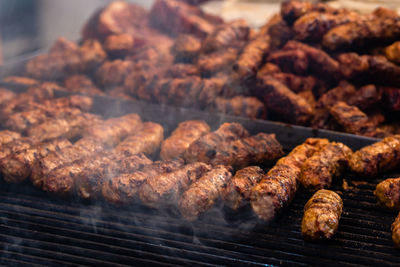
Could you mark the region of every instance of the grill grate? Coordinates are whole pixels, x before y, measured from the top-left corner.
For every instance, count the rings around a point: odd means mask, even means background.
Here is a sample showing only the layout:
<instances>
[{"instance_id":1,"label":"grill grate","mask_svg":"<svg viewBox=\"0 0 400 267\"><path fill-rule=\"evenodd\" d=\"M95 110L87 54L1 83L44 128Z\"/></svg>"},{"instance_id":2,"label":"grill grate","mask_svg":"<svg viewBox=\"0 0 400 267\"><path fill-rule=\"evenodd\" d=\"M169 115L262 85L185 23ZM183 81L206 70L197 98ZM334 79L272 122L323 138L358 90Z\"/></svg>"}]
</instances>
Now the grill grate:
<instances>
[{"instance_id":1,"label":"grill grate","mask_svg":"<svg viewBox=\"0 0 400 267\"><path fill-rule=\"evenodd\" d=\"M290 208L275 221L268 226L256 220L248 210L243 210L240 217L215 208L200 220L190 224L178 217L169 216L160 212L146 209L139 204L128 208L113 208L104 203L94 203L88 204L56 199L52 199L28 185L16 188L6 184L1 184L0 195L0 242L3 249L1 263L13 265L26 264L51 265L70 264L95 265L137 265L141 264L182 265L283 265L306 265L310 264L329 265L379 265L400 264L400 256L391 243L390 225L395 215L383 211L378 207L372 194L375 183L357 186L357 192L349 191L343 193L344 209L338 233L332 241L319 244L304 242L299 231L303 207L310 194L300 191Z\"/></svg>"}]
</instances>

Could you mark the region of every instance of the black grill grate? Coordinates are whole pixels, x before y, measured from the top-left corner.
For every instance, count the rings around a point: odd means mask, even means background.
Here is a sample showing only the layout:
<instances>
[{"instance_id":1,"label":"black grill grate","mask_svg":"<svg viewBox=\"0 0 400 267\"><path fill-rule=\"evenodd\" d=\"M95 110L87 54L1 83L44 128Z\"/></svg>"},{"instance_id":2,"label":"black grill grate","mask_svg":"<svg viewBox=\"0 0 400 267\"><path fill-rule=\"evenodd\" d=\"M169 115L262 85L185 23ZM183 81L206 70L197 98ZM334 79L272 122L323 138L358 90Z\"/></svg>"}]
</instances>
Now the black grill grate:
<instances>
[{"instance_id":1,"label":"black grill grate","mask_svg":"<svg viewBox=\"0 0 400 267\"><path fill-rule=\"evenodd\" d=\"M303 206L310 195L300 191L293 204L273 223L266 225L256 220L248 210L243 210L240 217L217 208L211 211L202 219L192 224L186 222L178 217L166 215L156 211L148 210L139 205L127 208L110 207L105 203L97 203L87 204L55 199L51 199L43 193L35 190L28 185L16 188L2 183L0 194L0 239L2 250L1 264L27 264L50 265L71 264L94 265L147 265L151 264L182 265L286 265L369 265L378 266L394 264L400 264L400 255L392 246L390 228L394 215L383 211L376 205L376 200L372 194L375 183L357 186L356 192L348 191L342 194L345 208L338 233L332 241L316 244L303 241L299 231Z\"/></svg>"}]
</instances>

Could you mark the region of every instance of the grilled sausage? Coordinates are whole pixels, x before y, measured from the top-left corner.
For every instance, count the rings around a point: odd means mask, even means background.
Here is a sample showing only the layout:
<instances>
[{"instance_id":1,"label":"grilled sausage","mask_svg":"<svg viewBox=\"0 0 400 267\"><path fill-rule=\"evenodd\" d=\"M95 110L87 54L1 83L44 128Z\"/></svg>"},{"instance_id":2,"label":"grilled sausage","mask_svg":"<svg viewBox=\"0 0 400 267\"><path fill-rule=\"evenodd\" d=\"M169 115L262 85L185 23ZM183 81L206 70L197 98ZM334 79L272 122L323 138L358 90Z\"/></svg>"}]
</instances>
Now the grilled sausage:
<instances>
[{"instance_id":1,"label":"grilled sausage","mask_svg":"<svg viewBox=\"0 0 400 267\"><path fill-rule=\"evenodd\" d=\"M190 221L193 221L197 219L199 215L205 212L210 209L222 194L223 189L225 188L232 177L232 171L231 167L220 165L215 167L210 171L203 175L200 179L195 182L184 192L179 201L179 209L183 217Z\"/></svg>"},{"instance_id":2,"label":"grilled sausage","mask_svg":"<svg viewBox=\"0 0 400 267\"><path fill-rule=\"evenodd\" d=\"M150 122L146 122L138 132L128 137L118 144L114 151L122 155L132 155L140 153L143 153L149 156L153 155L159 148L164 137L164 130L162 126L156 123Z\"/></svg>"},{"instance_id":3,"label":"grilled sausage","mask_svg":"<svg viewBox=\"0 0 400 267\"><path fill-rule=\"evenodd\" d=\"M222 194L225 204L235 211L247 204L250 198L251 189L259 182L260 182L264 174L264 172L260 167L256 166L250 166L237 171L233 177L228 183L227 187L222 190Z\"/></svg>"},{"instance_id":4,"label":"grilled sausage","mask_svg":"<svg viewBox=\"0 0 400 267\"><path fill-rule=\"evenodd\" d=\"M375 190L374 193L377 198L380 205L385 208L389 210L396 211L400 211L400 178L392 178L384 180L377 185Z\"/></svg>"},{"instance_id":5,"label":"grilled sausage","mask_svg":"<svg viewBox=\"0 0 400 267\"><path fill-rule=\"evenodd\" d=\"M270 164L274 162L283 155L282 145L277 141L274 134L259 133L259 134L253 136L224 143L220 148L216 150L216 155L209 161L213 165L230 165L238 168L242 168L251 164Z\"/></svg>"},{"instance_id":6,"label":"grilled sausage","mask_svg":"<svg viewBox=\"0 0 400 267\"><path fill-rule=\"evenodd\" d=\"M135 114L129 114L124 116L116 118L112 118L102 122L92 127L86 128L86 129L83 135L85 137L96 140L106 146L110 147L114 146L120 142L124 138L135 133L141 127L142 123L139 115Z\"/></svg>"},{"instance_id":7,"label":"grilled sausage","mask_svg":"<svg viewBox=\"0 0 400 267\"><path fill-rule=\"evenodd\" d=\"M4 144L10 143L11 142L17 139L21 138L21 137L20 133L15 132L7 130L2 130L4 131L0 131L0 146Z\"/></svg>"},{"instance_id":8,"label":"grilled sausage","mask_svg":"<svg viewBox=\"0 0 400 267\"><path fill-rule=\"evenodd\" d=\"M399 165L400 159L400 135L392 135L394 136L387 137L380 141L371 145L362 148L354 153L350 158L349 165L352 171L361 176L370 178L375 176L380 173L392 170Z\"/></svg>"},{"instance_id":9,"label":"grilled sausage","mask_svg":"<svg viewBox=\"0 0 400 267\"><path fill-rule=\"evenodd\" d=\"M307 189L311 191L317 191L317 190L330 187L332 183L332 178L341 175L344 169L347 165L350 158L352 154L352 150L348 147L341 143L331 142L322 148L322 149L306 160L301 170L301 173L299 179L302 185Z\"/></svg>"},{"instance_id":10,"label":"grilled sausage","mask_svg":"<svg viewBox=\"0 0 400 267\"><path fill-rule=\"evenodd\" d=\"M185 160L188 162L204 162L208 163L215 156L217 149L224 145L227 142L249 136L249 134L245 128L241 125L237 123L224 123L214 132L209 133L201 137L192 143L188 148L185 153Z\"/></svg>"},{"instance_id":11,"label":"grilled sausage","mask_svg":"<svg viewBox=\"0 0 400 267\"><path fill-rule=\"evenodd\" d=\"M210 170L210 166L200 162L189 164L173 172L149 178L144 182L139 191L139 195L142 202L146 205L152 207L158 207L165 203L167 205L171 204L173 205L177 203L182 192L184 192L190 185L192 183L198 179L205 173Z\"/></svg>"},{"instance_id":12,"label":"grilled sausage","mask_svg":"<svg viewBox=\"0 0 400 267\"><path fill-rule=\"evenodd\" d=\"M392 238L394 245L398 248L400 248L400 213L396 218L391 227L392 233Z\"/></svg>"},{"instance_id":13,"label":"grilled sausage","mask_svg":"<svg viewBox=\"0 0 400 267\"><path fill-rule=\"evenodd\" d=\"M289 205L293 199L298 187L298 181L301 171L302 166L306 160L328 143L328 139L319 139L309 138L302 144L294 148L287 156L280 159L276 164L251 191L250 198L252 208L259 218L266 221L272 220L280 210Z\"/></svg>"},{"instance_id":14,"label":"grilled sausage","mask_svg":"<svg viewBox=\"0 0 400 267\"><path fill-rule=\"evenodd\" d=\"M4 158L0 160L0 169L2 174L5 181L11 183L16 183L24 181L31 174L32 168L36 160L39 158L45 157L49 152L60 150L72 144L67 139L57 139L52 141L38 144L31 147L15 153L11 154Z\"/></svg>"},{"instance_id":15,"label":"grilled sausage","mask_svg":"<svg viewBox=\"0 0 400 267\"><path fill-rule=\"evenodd\" d=\"M322 189L317 191L306 204L304 208L304 215L302 221L301 229L303 237L308 240L329 239L335 234L338 228L341 215L342 214L343 204L341 197L336 193L329 190Z\"/></svg>"},{"instance_id":16,"label":"grilled sausage","mask_svg":"<svg viewBox=\"0 0 400 267\"><path fill-rule=\"evenodd\" d=\"M69 116L49 119L40 124L33 127L27 130L27 135L35 140L42 142L62 137L68 139L74 139L81 136L85 129L94 125L98 124L101 120L99 116L93 114L87 113L79 113L77 114L72 114Z\"/></svg>"},{"instance_id":17,"label":"grilled sausage","mask_svg":"<svg viewBox=\"0 0 400 267\"><path fill-rule=\"evenodd\" d=\"M105 181L102 186L102 195L104 199L111 203L118 204L125 204L133 202L138 199L138 192L141 185L147 180L153 177L163 174L169 173L183 166L183 160L174 160L172 161L158 161L151 164L145 166L139 171L131 173L127 173L115 176Z\"/></svg>"},{"instance_id":18,"label":"grilled sausage","mask_svg":"<svg viewBox=\"0 0 400 267\"><path fill-rule=\"evenodd\" d=\"M2 159L18 151L21 151L30 147L33 145L33 141L31 139L24 137L22 137L20 138L4 144L0 146L0 159Z\"/></svg>"},{"instance_id":19,"label":"grilled sausage","mask_svg":"<svg viewBox=\"0 0 400 267\"><path fill-rule=\"evenodd\" d=\"M198 121L192 120L190 121L185 121L179 124L177 128L172 132L171 136L164 140L161 146L160 157L164 160L168 160L182 157L184 152L190 145L193 142L205 134L209 133L210 129L209 125L203 121Z\"/></svg>"}]
</instances>

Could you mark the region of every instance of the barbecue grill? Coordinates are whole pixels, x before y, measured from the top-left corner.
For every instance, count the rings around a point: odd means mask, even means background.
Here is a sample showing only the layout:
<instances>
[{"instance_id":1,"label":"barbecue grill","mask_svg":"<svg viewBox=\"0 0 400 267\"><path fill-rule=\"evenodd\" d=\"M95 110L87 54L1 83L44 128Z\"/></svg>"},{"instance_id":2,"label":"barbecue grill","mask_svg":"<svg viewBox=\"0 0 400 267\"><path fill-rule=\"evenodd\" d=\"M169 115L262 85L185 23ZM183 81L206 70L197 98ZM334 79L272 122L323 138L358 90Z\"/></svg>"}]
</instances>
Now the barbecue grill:
<instances>
[{"instance_id":1,"label":"barbecue grill","mask_svg":"<svg viewBox=\"0 0 400 267\"><path fill-rule=\"evenodd\" d=\"M231 212L221 204L216 206L199 220L192 223L187 222L174 210L156 211L143 206L139 203L128 207L116 207L101 201L83 202L79 200L54 198L26 184L17 186L1 183L0 205L1 229L0 237L2 252L1 263L8 265L67 265L71 264L84 265L249 265L306 265L310 264L327 265L389 265L400 264L400 257L392 244L390 228L394 216L378 207L373 192L377 181L352 183L349 178L345 177L351 188L345 191L339 181L333 189L341 193L344 203L344 210L337 235L330 241L322 243L308 243L301 238L300 227L304 204L311 195L300 189L293 202L275 221L267 225L256 218L248 207L236 213ZM137 101L125 101L108 97L96 97L93 112L100 113L106 117L117 116L127 113L138 112L144 120L151 120L162 124L168 133L173 130L180 121L191 119L204 119L215 129L221 122L240 122L252 133L263 131L276 133L286 152L309 137L326 137L333 141L340 141L355 149L373 143L375 139L266 121L253 120L165 106L151 105ZM66 92L58 92L58 96L64 96Z\"/></svg>"}]
</instances>

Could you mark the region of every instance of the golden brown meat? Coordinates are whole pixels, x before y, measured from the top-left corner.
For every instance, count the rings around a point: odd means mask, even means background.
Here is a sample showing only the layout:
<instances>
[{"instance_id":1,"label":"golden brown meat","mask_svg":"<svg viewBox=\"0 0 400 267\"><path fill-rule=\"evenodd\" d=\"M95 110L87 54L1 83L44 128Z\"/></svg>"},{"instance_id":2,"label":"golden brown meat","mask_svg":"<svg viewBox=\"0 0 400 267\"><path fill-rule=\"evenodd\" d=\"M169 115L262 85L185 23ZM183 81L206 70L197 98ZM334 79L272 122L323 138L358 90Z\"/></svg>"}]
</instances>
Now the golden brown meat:
<instances>
[{"instance_id":1,"label":"golden brown meat","mask_svg":"<svg viewBox=\"0 0 400 267\"><path fill-rule=\"evenodd\" d=\"M227 48L225 49L217 50L207 54L203 54L198 57L197 61L197 65L202 74L206 76L209 76L223 70L229 70L236 59L238 54L238 50L234 48Z\"/></svg>"},{"instance_id":2,"label":"golden brown meat","mask_svg":"<svg viewBox=\"0 0 400 267\"><path fill-rule=\"evenodd\" d=\"M56 118L50 118L46 120L42 123L32 127L27 130L27 135L33 139L41 142L50 140L61 137L71 140L81 136L87 127L90 127L94 125L98 125L102 121L100 117L96 115L88 113L82 113L78 113Z\"/></svg>"},{"instance_id":3,"label":"golden brown meat","mask_svg":"<svg viewBox=\"0 0 400 267\"><path fill-rule=\"evenodd\" d=\"M240 169L251 164L264 165L269 165L273 163L283 155L282 145L277 141L274 134L258 133L258 134L250 137L246 137L232 141L225 142L216 149L216 154L210 158L210 162L213 166L220 165L230 165Z\"/></svg>"},{"instance_id":4,"label":"golden brown meat","mask_svg":"<svg viewBox=\"0 0 400 267\"><path fill-rule=\"evenodd\" d=\"M17 95L13 92L9 90L4 88L0 88L0 105L2 105L9 102L10 100L14 99Z\"/></svg>"},{"instance_id":5,"label":"golden brown meat","mask_svg":"<svg viewBox=\"0 0 400 267\"><path fill-rule=\"evenodd\" d=\"M3 144L1 144L0 151L0 159L2 159L12 154L22 150L30 148L34 143L30 138L22 137Z\"/></svg>"},{"instance_id":6,"label":"golden brown meat","mask_svg":"<svg viewBox=\"0 0 400 267\"><path fill-rule=\"evenodd\" d=\"M215 155L217 150L227 142L235 140L241 138L250 136L245 128L241 125L237 123L225 123L220 126L218 130L207 134L197 139L197 140L190 144L184 155L186 162L209 162Z\"/></svg>"},{"instance_id":7,"label":"golden brown meat","mask_svg":"<svg viewBox=\"0 0 400 267\"><path fill-rule=\"evenodd\" d=\"M169 173L151 177L142 184L139 190L139 195L142 202L144 204L151 207L161 207L164 205L176 205L182 193L194 182L201 177L207 172L210 171L211 167L205 163L197 162L186 165L179 169Z\"/></svg>"},{"instance_id":8,"label":"golden brown meat","mask_svg":"<svg viewBox=\"0 0 400 267\"><path fill-rule=\"evenodd\" d=\"M232 171L231 167L221 165L215 166L212 170L206 173L199 179L192 184L182 195L179 201L179 209L181 213L184 218L190 221L194 221L203 213L210 209L221 196L222 194L222 190L225 188L232 177Z\"/></svg>"},{"instance_id":9,"label":"golden brown meat","mask_svg":"<svg viewBox=\"0 0 400 267\"><path fill-rule=\"evenodd\" d=\"M396 218L391 227L392 233L392 239L394 244L396 248L400 248L400 213Z\"/></svg>"},{"instance_id":10,"label":"golden brown meat","mask_svg":"<svg viewBox=\"0 0 400 267\"><path fill-rule=\"evenodd\" d=\"M120 34L110 35L106 37L105 41L104 42L104 48L107 53L112 56L117 57L124 57L133 52L134 46L137 42L131 34L122 33Z\"/></svg>"},{"instance_id":11,"label":"golden brown meat","mask_svg":"<svg viewBox=\"0 0 400 267\"><path fill-rule=\"evenodd\" d=\"M352 154L352 150L348 147L341 143L331 142L315 153L311 157L307 159L302 167L301 172L299 179L301 183L304 187L310 191L317 191L317 190L330 187L332 183L332 179L341 175L348 164L348 160L349 160Z\"/></svg>"},{"instance_id":12,"label":"golden brown meat","mask_svg":"<svg viewBox=\"0 0 400 267\"><path fill-rule=\"evenodd\" d=\"M307 54L303 51L299 49L293 50L278 50L270 54L267 61L278 65L280 69L284 72L286 72L303 75L308 72L309 64L309 60Z\"/></svg>"},{"instance_id":13,"label":"golden brown meat","mask_svg":"<svg viewBox=\"0 0 400 267\"><path fill-rule=\"evenodd\" d=\"M302 1L292 0L288 1L282 2L281 9L281 14L284 19L288 22L291 23L298 19L300 17L308 13L313 11L323 13L336 13L339 11L335 9L326 4L322 3L314 3Z\"/></svg>"},{"instance_id":14,"label":"golden brown meat","mask_svg":"<svg viewBox=\"0 0 400 267\"><path fill-rule=\"evenodd\" d=\"M367 115L355 106L351 106L343 102L339 101L334 105L330 108L330 113L336 121L338 123L342 126L346 132L356 134L373 137L383 137L384 133L381 130L377 129L369 119Z\"/></svg>"},{"instance_id":15,"label":"golden brown meat","mask_svg":"<svg viewBox=\"0 0 400 267\"><path fill-rule=\"evenodd\" d=\"M270 37L270 47L273 49L280 48L289 40L293 38L294 34L292 29L285 20L283 20L282 16L279 14L275 14L274 16L261 27L259 33L262 34L268 34Z\"/></svg>"},{"instance_id":16,"label":"golden brown meat","mask_svg":"<svg viewBox=\"0 0 400 267\"><path fill-rule=\"evenodd\" d=\"M217 112L237 116L247 117L252 119L261 118L265 118L265 109L264 105L261 101L254 97L237 96L229 99L225 98L219 97L215 99L215 103L207 109L213 112Z\"/></svg>"},{"instance_id":17,"label":"golden brown meat","mask_svg":"<svg viewBox=\"0 0 400 267\"><path fill-rule=\"evenodd\" d=\"M387 58L391 61L396 63L400 63L400 41L396 41L391 45L385 48L385 54Z\"/></svg>"},{"instance_id":18,"label":"golden brown meat","mask_svg":"<svg viewBox=\"0 0 400 267\"><path fill-rule=\"evenodd\" d=\"M293 92L283 84L277 80L269 77L262 77L259 83L260 85L260 90L257 94L261 94L265 101L267 109L274 112L278 116L285 121L297 124L304 125L308 124L311 118L313 110L309 103L302 97L298 95Z\"/></svg>"},{"instance_id":19,"label":"golden brown meat","mask_svg":"<svg viewBox=\"0 0 400 267\"><path fill-rule=\"evenodd\" d=\"M392 170L398 166L400 161L400 135L393 135L371 145L364 147L357 151L353 153L352 157L350 158L349 165L352 171L362 177L369 178L375 177L377 174Z\"/></svg>"},{"instance_id":20,"label":"golden brown meat","mask_svg":"<svg viewBox=\"0 0 400 267\"><path fill-rule=\"evenodd\" d=\"M145 122L138 130L135 134L127 137L122 142L118 144L114 150L115 154L126 155L132 155L136 154L143 153L149 156L154 155L158 150L163 140L164 136L164 131L163 127L159 124L151 122Z\"/></svg>"},{"instance_id":21,"label":"golden brown meat","mask_svg":"<svg viewBox=\"0 0 400 267\"><path fill-rule=\"evenodd\" d=\"M104 95L104 94L100 89L96 87L90 78L84 75L80 74L75 74L73 75L67 76L64 80L64 87L65 87L67 91L71 92L84 94L92 96L100 95Z\"/></svg>"},{"instance_id":22,"label":"golden brown meat","mask_svg":"<svg viewBox=\"0 0 400 267\"><path fill-rule=\"evenodd\" d=\"M375 190L374 193L380 205L386 209L393 211L400 211L400 178L392 178L384 180L377 185Z\"/></svg>"},{"instance_id":23,"label":"golden brown meat","mask_svg":"<svg viewBox=\"0 0 400 267\"><path fill-rule=\"evenodd\" d=\"M126 204L134 202L139 199L138 193L141 185L147 180L153 177L164 174L172 172L183 166L183 160L174 160L172 161L158 161L151 164L145 166L139 171L129 173L125 173L105 180L102 186L102 195L105 200L111 203L118 204Z\"/></svg>"},{"instance_id":24,"label":"golden brown meat","mask_svg":"<svg viewBox=\"0 0 400 267\"><path fill-rule=\"evenodd\" d=\"M238 74L241 79L247 80L255 77L259 68L263 61L265 55L269 53L270 45L270 36L266 35L259 34L257 37L247 43L242 52L239 56L236 62L233 67L234 71Z\"/></svg>"},{"instance_id":25,"label":"golden brown meat","mask_svg":"<svg viewBox=\"0 0 400 267\"><path fill-rule=\"evenodd\" d=\"M378 88L374 85L373 84L369 84L369 85L362 86L362 87L358 89L352 97L346 101L348 104L356 106L360 109L364 111L368 110L376 106L381 100L382 94Z\"/></svg>"},{"instance_id":26,"label":"golden brown meat","mask_svg":"<svg viewBox=\"0 0 400 267\"><path fill-rule=\"evenodd\" d=\"M222 190L222 194L225 204L234 210L237 210L245 205L250 201L250 197L251 189L261 180L264 175L264 171L260 167L256 166L250 166L240 170L236 172L232 179L228 182L227 186Z\"/></svg>"},{"instance_id":27,"label":"golden brown meat","mask_svg":"<svg viewBox=\"0 0 400 267\"><path fill-rule=\"evenodd\" d=\"M176 39L173 46L172 45L171 52L174 54L176 63L177 62L193 62L194 60L198 55L200 51L201 47L201 42L195 36L186 34L180 34Z\"/></svg>"},{"instance_id":28,"label":"golden brown meat","mask_svg":"<svg viewBox=\"0 0 400 267\"><path fill-rule=\"evenodd\" d=\"M18 76L7 76L2 79L2 81L6 83L12 87L14 86L19 87L28 88L33 86L37 86L39 85L39 81L32 79L28 77Z\"/></svg>"},{"instance_id":29,"label":"golden brown meat","mask_svg":"<svg viewBox=\"0 0 400 267\"><path fill-rule=\"evenodd\" d=\"M15 152L0 160L0 170L3 175L3 179L7 182L12 183L17 183L22 182L30 176L32 168L38 158L43 158L48 154L53 151L61 150L65 147L72 145L68 140L64 139L57 139L52 141L36 144L24 150Z\"/></svg>"},{"instance_id":30,"label":"golden brown meat","mask_svg":"<svg viewBox=\"0 0 400 267\"><path fill-rule=\"evenodd\" d=\"M126 60L117 59L112 61L106 61L97 69L96 74L96 82L103 88L108 88L121 85L124 83L125 79L130 72L132 72L133 66L133 62Z\"/></svg>"},{"instance_id":31,"label":"golden brown meat","mask_svg":"<svg viewBox=\"0 0 400 267\"><path fill-rule=\"evenodd\" d=\"M124 138L135 133L142 125L139 115L135 114L129 114L124 116L116 118L111 118L93 126L85 129L83 135L84 137L96 140L106 146L114 146L120 142Z\"/></svg>"},{"instance_id":32,"label":"golden brown meat","mask_svg":"<svg viewBox=\"0 0 400 267\"><path fill-rule=\"evenodd\" d=\"M10 143L11 142L17 139L21 138L21 137L20 133L15 132L7 130L4 130L0 131L0 146L4 144Z\"/></svg>"},{"instance_id":33,"label":"golden brown meat","mask_svg":"<svg viewBox=\"0 0 400 267\"><path fill-rule=\"evenodd\" d=\"M31 174L30 179L34 186L41 188L43 187L43 183L45 176L51 172L54 169L58 167L72 162L86 157L89 157L103 150L103 145L96 140L87 138L82 138L73 145L65 147L61 150L57 150L48 154L48 155L35 161L34 165L33 165Z\"/></svg>"},{"instance_id":34,"label":"golden brown meat","mask_svg":"<svg viewBox=\"0 0 400 267\"><path fill-rule=\"evenodd\" d=\"M185 121L179 124L177 128L172 132L170 136L162 142L161 147L160 156L162 160L169 160L182 157L184 153L189 146L193 142L204 135L210 132L210 127L206 122L202 121L191 120L189 121Z\"/></svg>"},{"instance_id":35,"label":"golden brown meat","mask_svg":"<svg viewBox=\"0 0 400 267\"><path fill-rule=\"evenodd\" d=\"M322 189L317 191L306 204L304 208L304 213L301 228L302 234L305 239L313 241L321 239L330 239L337 231L339 225L339 221L342 213L343 207L343 202L341 198L338 194L334 192L329 190Z\"/></svg>"},{"instance_id":36,"label":"golden brown meat","mask_svg":"<svg viewBox=\"0 0 400 267\"><path fill-rule=\"evenodd\" d=\"M167 77L176 78L182 78L190 76L200 76L200 72L198 66L197 66L193 64L187 64L177 63L179 64L174 64L170 66L169 66L168 70L166 74Z\"/></svg>"},{"instance_id":37,"label":"golden brown meat","mask_svg":"<svg viewBox=\"0 0 400 267\"><path fill-rule=\"evenodd\" d=\"M241 43L248 40L250 30L249 26L245 20L239 19L228 23L222 24L216 27L214 31L205 38L202 44L202 48L203 52L208 53L229 47L241 46Z\"/></svg>"},{"instance_id":38,"label":"golden brown meat","mask_svg":"<svg viewBox=\"0 0 400 267\"><path fill-rule=\"evenodd\" d=\"M302 144L294 148L287 156L280 159L273 168L269 170L269 171L257 185L252 188L250 196L250 200L252 208L259 218L265 221L270 221L275 217L277 213L290 204L294 197L298 187L301 169L305 161L329 142L327 139L321 139L309 138Z\"/></svg>"}]
</instances>

